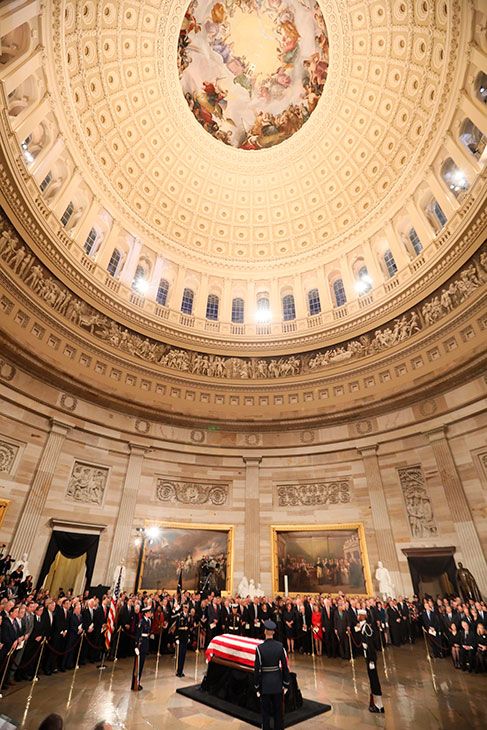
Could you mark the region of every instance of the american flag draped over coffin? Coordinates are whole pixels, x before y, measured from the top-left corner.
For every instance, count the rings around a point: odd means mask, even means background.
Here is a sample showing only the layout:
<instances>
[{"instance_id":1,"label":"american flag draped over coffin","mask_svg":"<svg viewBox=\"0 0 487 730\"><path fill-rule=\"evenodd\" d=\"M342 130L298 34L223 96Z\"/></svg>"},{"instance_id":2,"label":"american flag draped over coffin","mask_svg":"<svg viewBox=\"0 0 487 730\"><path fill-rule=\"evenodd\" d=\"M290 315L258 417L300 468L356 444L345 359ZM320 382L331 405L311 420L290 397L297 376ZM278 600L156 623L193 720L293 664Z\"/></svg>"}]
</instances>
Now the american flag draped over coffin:
<instances>
[{"instance_id":1,"label":"american flag draped over coffin","mask_svg":"<svg viewBox=\"0 0 487 730\"><path fill-rule=\"evenodd\" d=\"M237 665L243 668L253 669L255 660L256 647L263 642L259 639L255 639L227 634L223 634L218 636L211 640L206 650L205 654L207 662L214 661L218 663L233 664Z\"/></svg>"}]
</instances>

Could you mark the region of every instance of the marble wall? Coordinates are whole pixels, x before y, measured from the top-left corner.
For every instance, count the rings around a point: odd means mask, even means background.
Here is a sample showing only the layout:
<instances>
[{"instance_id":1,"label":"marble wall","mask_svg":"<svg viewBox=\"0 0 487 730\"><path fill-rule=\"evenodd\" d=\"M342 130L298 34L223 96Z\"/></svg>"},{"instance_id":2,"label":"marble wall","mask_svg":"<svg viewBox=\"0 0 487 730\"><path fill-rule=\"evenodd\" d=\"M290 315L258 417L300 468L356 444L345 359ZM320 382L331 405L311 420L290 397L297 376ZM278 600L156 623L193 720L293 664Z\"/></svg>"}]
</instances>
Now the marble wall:
<instances>
[{"instance_id":1,"label":"marble wall","mask_svg":"<svg viewBox=\"0 0 487 730\"><path fill-rule=\"evenodd\" d=\"M487 414L485 410L486 383L482 377L455 388L425 408L425 401L357 423L292 432L247 432L238 437L221 430L176 427L163 423L151 423L149 433L140 433L133 418L67 397L18 369L15 390L5 381L0 382L0 449L4 443L4 471L0 472L0 498L11 500L0 533L16 556L28 551L31 569L37 575L51 534L52 521L85 525L100 531L101 539L92 582L110 583L113 570L123 556L127 561L129 586L134 583L137 559L136 528L152 521L233 525L234 529L233 587L245 573L271 592L271 525L363 523L372 575L379 559L391 570L398 592L411 593L412 587L403 547L456 546L455 558L468 566L487 594ZM311 485L316 504L306 504L305 485Z\"/></svg>"}]
</instances>

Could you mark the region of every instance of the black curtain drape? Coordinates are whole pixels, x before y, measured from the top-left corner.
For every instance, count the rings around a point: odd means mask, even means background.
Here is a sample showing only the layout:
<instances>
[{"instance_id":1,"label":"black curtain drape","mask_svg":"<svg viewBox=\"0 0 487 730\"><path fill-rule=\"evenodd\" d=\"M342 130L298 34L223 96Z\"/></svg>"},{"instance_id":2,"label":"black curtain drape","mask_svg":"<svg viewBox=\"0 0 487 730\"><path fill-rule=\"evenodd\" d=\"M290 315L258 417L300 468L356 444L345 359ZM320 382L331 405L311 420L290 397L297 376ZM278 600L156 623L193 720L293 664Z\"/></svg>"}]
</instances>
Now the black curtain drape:
<instances>
[{"instance_id":1,"label":"black curtain drape","mask_svg":"<svg viewBox=\"0 0 487 730\"><path fill-rule=\"evenodd\" d=\"M455 590L457 590L456 571L456 566L452 555L444 555L446 556L416 557L408 557L408 561L415 594L419 595L419 585L421 578L432 579L437 578L444 573L446 573Z\"/></svg>"},{"instance_id":2,"label":"black curtain drape","mask_svg":"<svg viewBox=\"0 0 487 730\"><path fill-rule=\"evenodd\" d=\"M37 590L41 587L45 579L58 552L60 552L65 557L71 559L77 558L86 553L86 585L90 585L97 553L99 541L99 534L68 533L63 531L53 530L39 576L37 583Z\"/></svg>"}]
</instances>

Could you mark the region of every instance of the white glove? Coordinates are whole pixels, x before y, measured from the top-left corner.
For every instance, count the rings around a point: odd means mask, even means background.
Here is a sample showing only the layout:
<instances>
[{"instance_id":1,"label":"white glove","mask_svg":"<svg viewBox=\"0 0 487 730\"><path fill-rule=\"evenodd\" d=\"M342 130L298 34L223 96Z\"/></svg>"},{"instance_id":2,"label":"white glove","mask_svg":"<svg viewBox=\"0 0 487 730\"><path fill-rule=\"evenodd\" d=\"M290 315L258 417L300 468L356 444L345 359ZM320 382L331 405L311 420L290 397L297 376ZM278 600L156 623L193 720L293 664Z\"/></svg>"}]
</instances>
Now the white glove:
<instances>
[{"instance_id":1,"label":"white glove","mask_svg":"<svg viewBox=\"0 0 487 730\"><path fill-rule=\"evenodd\" d=\"M177 644L175 645L179 645L180 641L179 643L179 639L177 639L175 643Z\"/></svg>"},{"instance_id":2,"label":"white glove","mask_svg":"<svg viewBox=\"0 0 487 730\"><path fill-rule=\"evenodd\" d=\"M135 652L136 656L139 656L140 652L138 648L135 648Z\"/></svg>"}]
</instances>

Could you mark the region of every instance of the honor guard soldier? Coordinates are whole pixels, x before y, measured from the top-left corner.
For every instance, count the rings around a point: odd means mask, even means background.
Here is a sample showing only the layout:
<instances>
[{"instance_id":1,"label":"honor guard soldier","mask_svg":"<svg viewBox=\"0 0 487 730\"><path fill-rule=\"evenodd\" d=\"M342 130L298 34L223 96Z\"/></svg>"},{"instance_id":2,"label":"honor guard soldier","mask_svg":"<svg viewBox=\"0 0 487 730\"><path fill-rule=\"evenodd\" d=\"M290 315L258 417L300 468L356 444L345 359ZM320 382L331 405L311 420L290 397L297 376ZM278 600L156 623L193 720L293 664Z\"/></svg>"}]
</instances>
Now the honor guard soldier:
<instances>
[{"instance_id":1,"label":"honor guard soldier","mask_svg":"<svg viewBox=\"0 0 487 730\"><path fill-rule=\"evenodd\" d=\"M256 652L254 670L254 683L257 694L261 698L262 726L263 730L270 730L270 720L272 716L274 730L280 730L284 729L283 706L283 691L288 690L290 677L286 653L282 644L273 638L277 625L271 620L266 620L264 623L265 641L256 647Z\"/></svg>"},{"instance_id":2,"label":"honor guard soldier","mask_svg":"<svg viewBox=\"0 0 487 730\"><path fill-rule=\"evenodd\" d=\"M192 617L189 614L189 604L185 602L182 606L182 611L178 616L176 622L176 676L181 677L185 676L183 671L187 648L193 623Z\"/></svg>"},{"instance_id":3,"label":"honor guard soldier","mask_svg":"<svg viewBox=\"0 0 487 730\"><path fill-rule=\"evenodd\" d=\"M357 615L359 623L355 626L355 631L360 632L362 639L362 646L365 659L370 685L370 690L369 711L375 713L384 713L381 687L377 669L377 651L374 643L373 628L367 620L367 614L365 609L359 609Z\"/></svg>"},{"instance_id":4,"label":"honor guard soldier","mask_svg":"<svg viewBox=\"0 0 487 730\"><path fill-rule=\"evenodd\" d=\"M142 617L136 629L135 650L134 665L131 689L134 691L139 691L143 689L140 683L146 656L149 650L149 641L151 630L152 608L149 606L141 610Z\"/></svg>"},{"instance_id":5,"label":"honor guard soldier","mask_svg":"<svg viewBox=\"0 0 487 730\"><path fill-rule=\"evenodd\" d=\"M241 629L241 617L238 612L239 604L231 604L230 608L231 610L230 614L225 620L225 632L236 636L240 635Z\"/></svg>"}]
</instances>

